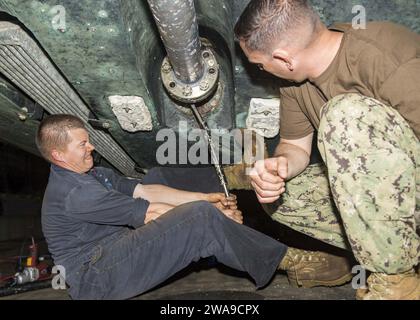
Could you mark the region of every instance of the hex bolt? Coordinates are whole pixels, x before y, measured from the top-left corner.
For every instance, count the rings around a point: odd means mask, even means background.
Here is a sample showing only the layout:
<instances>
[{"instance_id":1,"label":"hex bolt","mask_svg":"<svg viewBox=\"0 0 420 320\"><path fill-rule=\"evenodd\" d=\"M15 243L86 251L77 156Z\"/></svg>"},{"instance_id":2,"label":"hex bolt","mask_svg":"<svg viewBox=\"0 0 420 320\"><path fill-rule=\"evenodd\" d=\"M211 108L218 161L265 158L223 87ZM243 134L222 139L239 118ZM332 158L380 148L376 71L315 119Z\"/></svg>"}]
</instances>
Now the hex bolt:
<instances>
[{"instance_id":1,"label":"hex bolt","mask_svg":"<svg viewBox=\"0 0 420 320\"><path fill-rule=\"evenodd\" d=\"M103 128L106 129L110 129L111 128L111 124L108 122L104 122L102 125Z\"/></svg>"},{"instance_id":2,"label":"hex bolt","mask_svg":"<svg viewBox=\"0 0 420 320\"><path fill-rule=\"evenodd\" d=\"M205 91L209 89L209 85L210 86L208 81L205 80L201 82L200 85L200 90Z\"/></svg>"},{"instance_id":3,"label":"hex bolt","mask_svg":"<svg viewBox=\"0 0 420 320\"><path fill-rule=\"evenodd\" d=\"M162 66L162 70L164 73L168 73L171 72L172 68L170 64L167 62L165 62Z\"/></svg>"},{"instance_id":4,"label":"hex bolt","mask_svg":"<svg viewBox=\"0 0 420 320\"><path fill-rule=\"evenodd\" d=\"M215 61L213 59L209 59L211 60L208 60L208 64L211 68L212 67L215 65Z\"/></svg>"},{"instance_id":5,"label":"hex bolt","mask_svg":"<svg viewBox=\"0 0 420 320\"><path fill-rule=\"evenodd\" d=\"M185 86L183 89L183 95L186 96L191 96L192 94L192 90L191 86Z\"/></svg>"}]
</instances>

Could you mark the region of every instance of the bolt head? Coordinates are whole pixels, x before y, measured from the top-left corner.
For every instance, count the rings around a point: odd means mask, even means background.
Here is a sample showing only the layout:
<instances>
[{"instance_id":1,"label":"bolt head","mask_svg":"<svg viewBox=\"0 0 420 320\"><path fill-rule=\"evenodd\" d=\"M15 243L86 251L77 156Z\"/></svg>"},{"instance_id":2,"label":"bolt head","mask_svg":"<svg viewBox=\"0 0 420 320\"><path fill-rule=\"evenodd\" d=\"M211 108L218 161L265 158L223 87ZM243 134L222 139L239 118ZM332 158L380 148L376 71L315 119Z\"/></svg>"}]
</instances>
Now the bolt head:
<instances>
[{"instance_id":1,"label":"bolt head","mask_svg":"<svg viewBox=\"0 0 420 320\"><path fill-rule=\"evenodd\" d=\"M200 85L200 90L205 91L209 89L209 85L208 81L205 81L205 80L201 82Z\"/></svg>"},{"instance_id":2,"label":"bolt head","mask_svg":"<svg viewBox=\"0 0 420 320\"><path fill-rule=\"evenodd\" d=\"M191 96L192 94L192 88L189 86L185 86L183 90L183 95L186 96Z\"/></svg>"},{"instance_id":3,"label":"bolt head","mask_svg":"<svg viewBox=\"0 0 420 320\"><path fill-rule=\"evenodd\" d=\"M168 73L171 72L172 68L170 64L166 62L162 65L162 70L164 73Z\"/></svg>"}]
</instances>

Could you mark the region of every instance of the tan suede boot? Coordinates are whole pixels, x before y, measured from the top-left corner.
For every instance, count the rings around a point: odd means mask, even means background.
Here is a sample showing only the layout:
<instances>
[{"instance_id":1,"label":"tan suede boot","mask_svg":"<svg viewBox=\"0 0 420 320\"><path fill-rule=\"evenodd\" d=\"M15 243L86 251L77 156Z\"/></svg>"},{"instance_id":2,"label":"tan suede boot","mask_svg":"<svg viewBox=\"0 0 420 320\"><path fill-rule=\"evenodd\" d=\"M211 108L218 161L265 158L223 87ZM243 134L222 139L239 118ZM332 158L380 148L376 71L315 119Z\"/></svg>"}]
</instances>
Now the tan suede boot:
<instances>
[{"instance_id":1,"label":"tan suede boot","mask_svg":"<svg viewBox=\"0 0 420 320\"><path fill-rule=\"evenodd\" d=\"M223 170L227 183L229 190L252 190L251 180L249 175L246 174L246 169L252 167L244 163L238 164L224 167Z\"/></svg>"},{"instance_id":2,"label":"tan suede boot","mask_svg":"<svg viewBox=\"0 0 420 320\"><path fill-rule=\"evenodd\" d=\"M257 132L245 129L240 129L241 135L236 138L239 145L243 145L244 142L243 139L246 130L252 137L252 143L251 147L244 148L243 155L241 163L223 167L223 169L227 182L229 190L253 190L250 177L249 172L252 168L255 161L255 156L262 151L264 155L264 158L268 158L268 153L267 148L264 142L263 138L259 137L261 139L257 140Z\"/></svg>"},{"instance_id":3,"label":"tan suede boot","mask_svg":"<svg viewBox=\"0 0 420 320\"><path fill-rule=\"evenodd\" d=\"M367 289L359 289L356 294L356 298L359 300L420 300L420 279L414 270L414 269L404 273L394 275L390 275L383 273L372 273L367 280Z\"/></svg>"},{"instance_id":4,"label":"tan suede boot","mask_svg":"<svg viewBox=\"0 0 420 320\"><path fill-rule=\"evenodd\" d=\"M289 247L285 256L279 266L279 269L287 272L289 281L292 286L309 288L319 286L329 286L327 287L343 285L352 279L353 275L351 272L351 264L347 258L330 254L325 252L315 251L307 251Z\"/></svg>"}]
</instances>

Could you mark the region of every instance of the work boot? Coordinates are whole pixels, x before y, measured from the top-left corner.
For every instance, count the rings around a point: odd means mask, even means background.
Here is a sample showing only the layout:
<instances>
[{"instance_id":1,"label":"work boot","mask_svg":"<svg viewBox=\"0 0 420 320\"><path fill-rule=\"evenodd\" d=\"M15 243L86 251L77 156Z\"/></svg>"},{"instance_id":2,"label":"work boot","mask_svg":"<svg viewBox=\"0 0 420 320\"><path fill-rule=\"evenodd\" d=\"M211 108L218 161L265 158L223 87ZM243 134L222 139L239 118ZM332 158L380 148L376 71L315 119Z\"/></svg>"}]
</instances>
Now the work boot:
<instances>
[{"instance_id":1,"label":"work boot","mask_svg":"<svg viewBox=\"0 0 420 320\"><path fill-rule=\"evenodd\" d=\"M223 169L229 189L234 190L253 190L251 183L250 175L249 174L256 160L263 160L254 158L262 152L265 158L268 158L268 151L263 138L257 137L258 135L255 131L244 129L240 129L237 136L235 136L235 140L238 145L242 147L243 151L243 155L241 163L236 164L224 167ZM244 146L245 141L251 141L251 146ZM244 140L245 135L249 135L248 140Z\"/></svg>"},{"instance_id":2,"label":"work boot","mask_svg":"<svg viewBox=\"0 0 420 320\"><path fill-rule=\"evenodd\" d=\"M367 280L367 289L359 289L356 294L356 298L359 300L420 300L420 278L413 269L407 272L395 275L390 275L383 273L372 273Z\"/></svg>"},{"instance_id":3,"label":"work boot","mask_svg":"<svg viewBox=\"0 0 420 320\"><path fill-rule=\"evenodd\" d=\"M224 167L223 169L228 187L228 189L233 190L252 190L251 180L249 175L245 173L247 168L252 168L252 166L245 164L247 163L242 163Z\"/></svg>"},{"instance_id":4,"label":"work boot","mask_svg":"<svg viewBox=\"0 0 420 320\"><path fill-rule=\"evenodd\" d=\"M352 279L351 264L347 258L330 254L325 252L315 251L307 251L289 247L285 256L279 265L279 269L287 272L289 282L292 286L309 288L319 286L327 286L329 287L343 285Z\"/></svg>"}]
</instances>

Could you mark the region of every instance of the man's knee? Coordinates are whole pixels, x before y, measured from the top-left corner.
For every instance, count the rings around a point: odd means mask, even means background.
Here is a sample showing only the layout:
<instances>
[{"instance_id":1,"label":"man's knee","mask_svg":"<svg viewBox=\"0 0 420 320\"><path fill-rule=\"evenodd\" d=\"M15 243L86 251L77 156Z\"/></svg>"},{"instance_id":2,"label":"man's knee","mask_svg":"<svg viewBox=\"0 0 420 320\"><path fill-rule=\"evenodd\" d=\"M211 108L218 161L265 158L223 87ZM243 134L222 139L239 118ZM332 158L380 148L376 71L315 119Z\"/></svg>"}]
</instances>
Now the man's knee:
<instances>
[{"instance_id":1,"label":"man's knee","mask_svg":"<svg viewBox=\"0 0 420 320\"><path fill-rule=\"evenodd\" d=\"M321 118L335 119L339 120L341 117L345 116L346 118L350 116L357 116L359 110L366 110L366 107L372 102L368 99L374 100L372 99L357 93L349 93L347 94L342 94L334 97L327 102L322 109L321 114Z\"/></svg>"},{"instance_id":2,"label":"man's knee","mask_svg":"<svg viewBox=\"0 0 420 320\"><path fill-rule=\"evenodd\" d=\"M319 127L319 141L328 143L334 141L343 144L347 144L352 141L360 141L370 144L383 143L380 141L387 141L402 136L398 124L406 125L403 119L396 110L373 98L364 96L360 94L352 93L339 95L330 100L321 110L321 119Z\"/></svg>"},{"instance_id":3,"label":"man's knee","mask_svg":"<svg viewBox=\"0 0 420 320\"><path fill-rule=\"evenodd\" d=\"M148 170L147 173L147 175L153 176L157 176L161 175L162 171L163 168L159 167L153 167L153 168Z\"/></svg>"},{"instance_id":4,"label":"man's knee","mask_svg":"<svg viewBox=\"0 0 420 320\"><path fill-rule=\"evenodd\" d=\"M205 216L212 215L218 213L219 213L217 208L210 203L206 201L196 201L194 202L188 203L183 206L184 208L194 214L194 216L200 216L198 215Z\"/></svg>"},{"instance_id":5,"label":"man's knee","mask_svg":"<svg viewBox=\"0 0 420 320\"><path fill-rule=\"evenodd\" d=\"M145 176L142 181L143 184L163 184L163 168L157 167L153 167L155 168L150 169Z\"/></svg>"}]
</instances>

